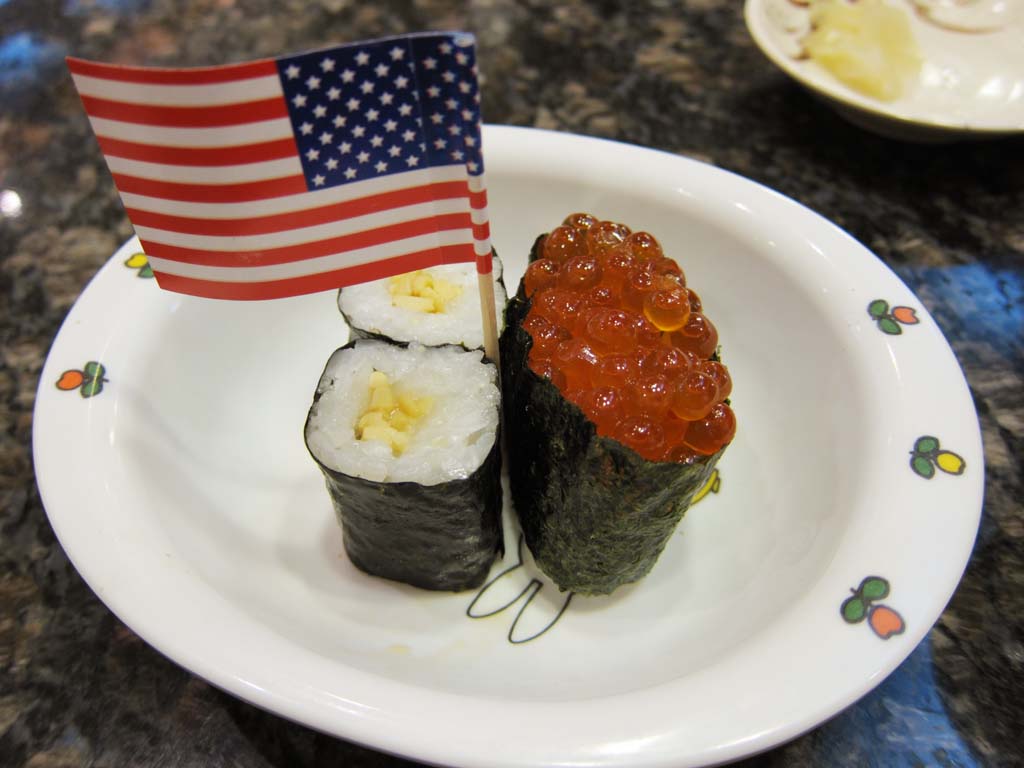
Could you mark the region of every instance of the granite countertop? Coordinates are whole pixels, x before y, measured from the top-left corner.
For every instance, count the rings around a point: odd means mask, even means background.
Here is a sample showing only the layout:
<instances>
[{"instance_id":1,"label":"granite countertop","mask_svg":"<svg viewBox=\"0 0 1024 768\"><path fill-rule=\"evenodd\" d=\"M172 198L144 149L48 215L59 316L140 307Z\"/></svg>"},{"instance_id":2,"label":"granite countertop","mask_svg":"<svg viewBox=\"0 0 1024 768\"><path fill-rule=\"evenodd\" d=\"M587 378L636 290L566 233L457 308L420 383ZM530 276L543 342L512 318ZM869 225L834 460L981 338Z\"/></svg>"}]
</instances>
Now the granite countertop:
<instances>
[{"instance_id":1,"label":"granite countertop","mask_svg":"<svg viewBox=\"0 0 1024 768\"><path fill-rule=\"evenodd\" d=\"M904 145L853 129L771 67L748 39L738 3L707 0L621 4L597 0L559 4L499 0L360 3L343 0L66 0L62 2L0 1L0 190L8 190L0 221L0 542L0 766L213 766L410 765L407 761L316 733L225 695L158 654L111 614L79 577L53 536L34 480L31 450L32 407L40 370L61 321L92 275L132 232L63 64L65 54L112 61L169 65L213 64L274 55L343 41L428 28L465 28L478 35L486 120L613 138L693 157L759 181L823 214L868 246L916 292L949 340L966 374L981 422L986 462L984 517L967 573L940 621L903 665L866 697L814 731L745 765L1024 766L1024 513L1024 139L939 146Z\"/></svg>"}]
</instances>

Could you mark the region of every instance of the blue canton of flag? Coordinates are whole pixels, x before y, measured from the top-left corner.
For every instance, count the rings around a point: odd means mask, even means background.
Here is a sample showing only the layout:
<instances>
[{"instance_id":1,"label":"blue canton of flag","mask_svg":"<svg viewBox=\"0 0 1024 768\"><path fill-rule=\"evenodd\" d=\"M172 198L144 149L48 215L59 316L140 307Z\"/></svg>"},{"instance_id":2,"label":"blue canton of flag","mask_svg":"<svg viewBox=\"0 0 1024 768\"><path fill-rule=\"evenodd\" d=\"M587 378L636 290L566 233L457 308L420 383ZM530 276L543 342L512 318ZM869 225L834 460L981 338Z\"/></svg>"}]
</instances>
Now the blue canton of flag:
<instances>
[{"instance_id":1,"label":"blue canton of flag","mask_svg":"<svg viewBox=\"0 0 1024 768\"><path fill-rule=\"evenodd\" d=\"M428 167L464 165L470 176L482 175L479 97L473 37L464 34L434 33L355 44L276 60L308 189L321 189Z\"/></svg>"}]
</instances>

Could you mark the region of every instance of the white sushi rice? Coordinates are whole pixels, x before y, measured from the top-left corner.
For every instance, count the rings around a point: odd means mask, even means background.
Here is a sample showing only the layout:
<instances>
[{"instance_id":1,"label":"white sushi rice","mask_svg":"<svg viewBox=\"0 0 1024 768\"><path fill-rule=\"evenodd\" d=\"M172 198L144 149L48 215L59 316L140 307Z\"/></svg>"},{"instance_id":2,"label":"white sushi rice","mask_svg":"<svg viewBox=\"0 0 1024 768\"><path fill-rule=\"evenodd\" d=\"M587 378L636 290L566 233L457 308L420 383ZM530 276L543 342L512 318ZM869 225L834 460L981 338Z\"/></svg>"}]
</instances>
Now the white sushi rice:
<instances>
[{"instance_id":1,"label":"white sushi rice","mask_svg":"<svg viewBox=\"0 0 1024 768\"><path fill-rule=\"evenodd\" d=\"M495 442L498 427L500 397L495 366L484 363L481 350L467 351L457 347L427 347L413 343L407 349L378 340L362 339L350 348L338 350L330 359L318 386L319 398L312 408L306 430L306 442L314 456L324 465L343 473L377 482L415 482L425 486L467 477L482 464ZM386 373L395 391L433 398L432 409L415 425L408 448L399 456L393 456L390 446L380 441L356 439L356 424L369 405L369 378L374 369Z\"/></svg>"},{"instance_id":2,"label":"white sushi rice","mask_svg":"<svg viewBox=\"0 0 1024 768\"><path fill-rule=\"evenodd\" d=\"M338 306L350 323L358 328L402 342L416 341L429 346L445 344L461 344L469 349L482 348L484 344L477 272L474 264L454 264L429 268L424 271L442 278L462 288L461 295L449 302L444 313L425 313L392 305L392 297L388 290L390 278L349 286L339 291ZM498 333L503 328L506 293L499 280L501 273L501 261L495 257L493 276L497 311Z\"/></svg>"}]
</instances>

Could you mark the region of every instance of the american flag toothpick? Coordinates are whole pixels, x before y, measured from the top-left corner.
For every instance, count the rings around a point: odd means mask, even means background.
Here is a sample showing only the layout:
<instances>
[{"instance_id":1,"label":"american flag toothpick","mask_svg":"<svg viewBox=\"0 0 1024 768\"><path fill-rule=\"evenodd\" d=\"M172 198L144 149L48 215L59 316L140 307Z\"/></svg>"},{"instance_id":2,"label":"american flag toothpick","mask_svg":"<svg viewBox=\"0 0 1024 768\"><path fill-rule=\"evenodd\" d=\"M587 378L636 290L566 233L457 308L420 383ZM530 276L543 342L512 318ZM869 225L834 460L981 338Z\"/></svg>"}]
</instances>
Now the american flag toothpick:
<instances>
[{"instance_id":1,"label":"american flag toothpick","mask_svg":"<svg viewBox=\"0 0 1024 768\"><path fill-rule=\"evenodd\" d=\"M315 292L445 263L477 262L481 287L491 292L491 251L482 160L479 99L473 36L462 33L427 33L351 44L291 56L209 68L173 69L117 66L69 58L68 65L127 212L162 288L204 297L239 300L269 299ZM496 359L496 341L487 352Z\"/></svg>"}]
</instances>

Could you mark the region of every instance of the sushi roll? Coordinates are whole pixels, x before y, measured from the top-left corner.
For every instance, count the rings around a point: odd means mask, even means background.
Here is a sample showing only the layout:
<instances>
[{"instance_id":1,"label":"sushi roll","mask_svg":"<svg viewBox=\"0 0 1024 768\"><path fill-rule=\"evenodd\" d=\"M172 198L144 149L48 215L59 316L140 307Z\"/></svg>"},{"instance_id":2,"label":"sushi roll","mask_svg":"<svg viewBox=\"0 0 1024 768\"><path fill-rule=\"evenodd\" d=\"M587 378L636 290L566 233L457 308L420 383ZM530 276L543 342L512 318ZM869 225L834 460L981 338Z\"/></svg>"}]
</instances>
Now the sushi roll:
<instances>
[{"instance_id":1,"label":"sushi roll","mask_svg":"<svg viewBox=\"0 0 1024 768\"><path fill-rule=\"evenodd\" d=\"M454 264L439 266L343 288L338 293L338 308L349 326L353 338L380 338L402 343L417 342L429 346L458 344L468 349L482 348L484 344L477 272L474 264ZM493 258L493 279L500 334L501 310L507 302L501 263L495 254Z\"/></svg>"},{"instance_id":2,"label":"sushi roll","mask_svg":"<svg viewBox=\"0 0 1024 768\"><path fill-rule=\"evenodd\" d=\"M504 406L512 500L527 543L538 566L562 589L584 594L606 594L647 574L736 431L736 421L728 401L732 386L728 371L718 358L718 334L676 262L666 257L653 236L584 214L573 214L559 227L536 241L529 265L515 297L508 303L501 345Z\"/></svg>"},{"instance_id":3,"label":"sushi roll","mask_svg":"<svg viewBox=\"0 0 1024 768\"><path fill-rule=\"evenodd\" d=\"M495 364L484 361L482 351L452 346L432 348L413 343L405 347L378 340L364 339L352 341L332 354L319 382L305 427L306 445L322 472L342 530L346 552L352 563L364 572L426 589L458 591L481 585L502 545L499 428L500 398Z\"/></svg>"}]
</instances>

